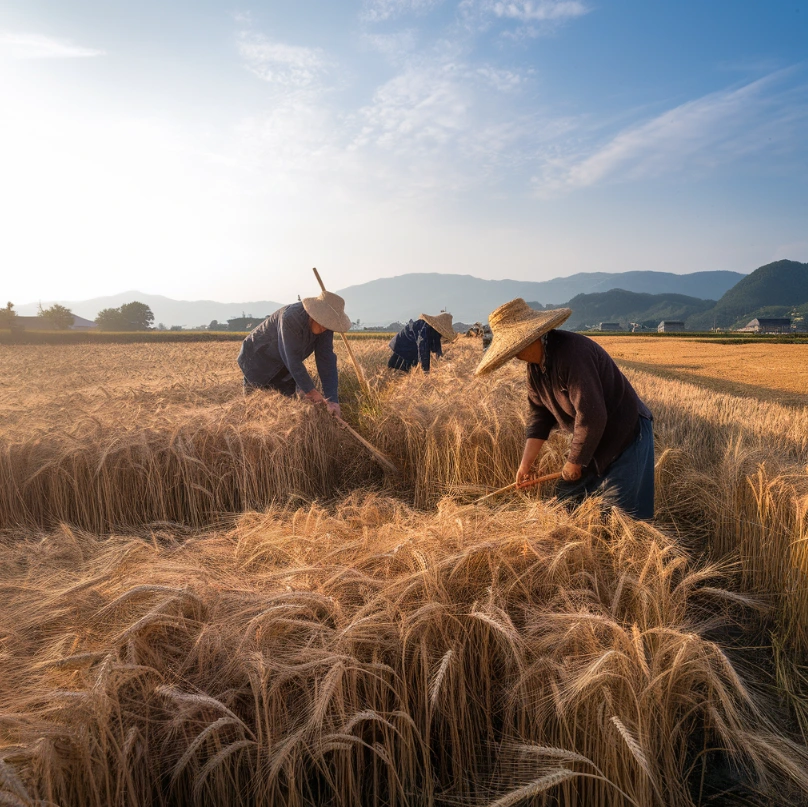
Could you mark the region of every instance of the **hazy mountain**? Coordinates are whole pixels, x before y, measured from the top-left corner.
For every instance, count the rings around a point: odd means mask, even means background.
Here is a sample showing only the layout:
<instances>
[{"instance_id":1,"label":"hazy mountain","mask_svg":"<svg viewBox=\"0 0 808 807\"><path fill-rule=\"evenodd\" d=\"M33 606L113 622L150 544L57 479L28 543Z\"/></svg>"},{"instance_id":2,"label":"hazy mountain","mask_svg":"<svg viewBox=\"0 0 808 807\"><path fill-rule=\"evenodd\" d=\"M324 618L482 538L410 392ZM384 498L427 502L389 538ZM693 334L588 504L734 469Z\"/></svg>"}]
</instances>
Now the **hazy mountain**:
<instances>
[{"instance_id":1,"label":"hazy mountain","mask_svg":"<svg viewBox=\"0 0 808 807\"><path fill-rule=\"evenodd\" d=\"M756 316L787 316L791 309L808 303L808 264L787 260L781 260L760 267L742 279L724 294L712 308L703 313L691 316L687 323L689 329L708 329L714 325L724 327L743 325Z\"/></svg>"},{"instance_id":2,"label":"hazy mountain","mask_svg":"<svg viewBox=\"0 0 808 807\"><path fill-rule=\"evenodd\" d=\"M415 273L380 279L338 290L346 300L346 311L353 320L360 319L362 324L383 325L399 320L404 322L423 313L436 313L445 308L458 320L472 322L485 320L493 308L516 297L544 304L561 305L578 295L604 292L617 288L630 292L653 294L677 294L704 299L718 299L746 275L725 271L709 271L680 275L664 272L633 271L622 273L582 273L546 281L485 280L468 275L432 273ZM83 301L42 300L43 308L58 302L70 308L74 314L93 320L101 309L119 306L136 300L149 305L155 316L155 323L191 327L208 323L214 319L223 322L243 314L261 318L283 305L273 301L255 301L224 303L213 301L183 301L133 290ZM15 306L22 315L36 315L37 302Z\"/></svg>"},{"instance_id":3,"label":"hazy mountain","mask_svg":"<svg viewBox=\"0 0 808 807\"><path fill-rule=\"evenodd\" d=\"M105 308L117 308L125 303L136 301L144 303L150 307L155 317L154 324L163 323L168 327L175 325L194 327L202 324L206 325L215 319L223 323L228 319L241 316L243 311L246 316L264 317L281 307L282 303L262 301L223 303L209 300L193 301L176 300L160 295L147 294L134 290L113 295L81 301L42 301L42 306L46 308L57 302L70 308L73 313L91 320L95 319L99 311ZM37 313L38 303L14 306L20 315L33 315Z\"/></svg>"},{"instance_id":4,"label":"hazy mountain","mask_svg":"<svg viewBox=\"0 0 808 807\"><path fill-rule=\"evenodd\" d=\"M508 280L484 280L468 275L429 273L415 273L380 279L342 289L338 291L346 300L346 310L351 317L368 324L380 324L417 317L421 313L436 313L445 308L457 319L467 322L484 320L493 308L516 297L545 304L562 304L582 293L603 292L616 288L634 292L655 294L670 293L705 299L716 300L746 275L727 271L697 272L685 275L648 271L633 271L622 273L581 273L568 277L536 282Z\"/></svg>"},{"instance_id":5,"label":"hazy mountain","mask_svg":"<svg viewBox=\"0 0 808 807\"><path fill-rule=\"evenodd\" d=\"M713 307L716 302L679 294L653 294L639 293L618 289L613 289L606 292L577 295L565 304L574 311L563 327L574 330L595 326L601 322L617 322L629 330L631 323L640 323L648 327L656 327L662 319L685 320L691 315L705 311Z\"/></svg>"}]
</instances>

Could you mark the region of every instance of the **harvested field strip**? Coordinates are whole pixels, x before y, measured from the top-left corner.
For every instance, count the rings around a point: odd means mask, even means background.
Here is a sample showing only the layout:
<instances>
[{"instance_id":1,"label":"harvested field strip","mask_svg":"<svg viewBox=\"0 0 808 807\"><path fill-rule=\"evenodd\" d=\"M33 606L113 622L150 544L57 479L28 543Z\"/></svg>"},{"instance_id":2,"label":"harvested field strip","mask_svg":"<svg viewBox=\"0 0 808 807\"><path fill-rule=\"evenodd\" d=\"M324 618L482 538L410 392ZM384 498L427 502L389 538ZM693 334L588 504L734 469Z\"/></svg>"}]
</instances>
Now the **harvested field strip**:
<instances>
[{"instance_id":1,"label":"harvested field strip","mask_svg":"<svg viewBox=\"0 0 808 807\"><path fill-rule=\"evenodd\" d=\"M594 337L623 366L652 373L668 379L695 383L715 391L800 407L808 406L808 344L774 344L770 342L757 342L722 344L707 340L643 337L605 337Z\"/></svg>"},{"instance_id":2,"label":"harvested field strip","mask_svg":"<svg viewBox=\"0 0 808 807\"><path fill-rule=\"evenodd\" d=\"M716 568L694 566L672 540L648 526L602 515L594 503L572 515L537 502L494 512L445 503L430 517L386 498L356 496L331 513L318 509L245 514L234 528L181 540L165 530L102 539L69 529L30 538L7 532L0 621L5 794L64 805L405 804L516 802L518 794L547 792L565 804L650 806L702 804L730 776L739 795L757 793L790 804L808 787L805 751L779 737L771 706L755 697L713 638L719 623L747 613L750 603L724 591Z\"/></svg>"}]
</instances>

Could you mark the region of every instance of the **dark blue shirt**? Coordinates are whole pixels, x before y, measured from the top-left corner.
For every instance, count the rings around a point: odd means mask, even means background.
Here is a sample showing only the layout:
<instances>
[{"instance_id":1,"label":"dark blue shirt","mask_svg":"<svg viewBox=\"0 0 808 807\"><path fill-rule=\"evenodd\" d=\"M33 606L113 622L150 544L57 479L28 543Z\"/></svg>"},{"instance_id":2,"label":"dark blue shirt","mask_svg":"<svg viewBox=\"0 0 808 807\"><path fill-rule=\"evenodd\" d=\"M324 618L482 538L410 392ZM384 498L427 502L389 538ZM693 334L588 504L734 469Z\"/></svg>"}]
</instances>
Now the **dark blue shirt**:
<instances>
[{"instance_id":1,"label":"dark blue shirt","mask_svg":"<svg viewBox=\"0 0 808 807\"><path fill-rule=\"evenodd\" d=\"M240 366L248 382L260 386L270 381L285 367L304 395L314 389L314 383L302 361L313 353L323 389L324 398L332 402L338 402L338 385L337 362L333 347L333 332L328 330L317 336L311 330L309 317L301 301L278 309L253 330L244 340L239 360Z\"/></svg>"},{"instance_id":2,"label":"dark blue shirt","mask_svg":"<svg viewBox=\"0 0 808 807\"><path fill-rule=\"evenodd\" d=\"M430 372L430 356L433 352L438 357L442 356L441 337L438 331L433 328L423 319L410 320L398 334L392 338L389 344L392 351L413 364L420 362L423 372Z\"/></svg>"}]
</instances>

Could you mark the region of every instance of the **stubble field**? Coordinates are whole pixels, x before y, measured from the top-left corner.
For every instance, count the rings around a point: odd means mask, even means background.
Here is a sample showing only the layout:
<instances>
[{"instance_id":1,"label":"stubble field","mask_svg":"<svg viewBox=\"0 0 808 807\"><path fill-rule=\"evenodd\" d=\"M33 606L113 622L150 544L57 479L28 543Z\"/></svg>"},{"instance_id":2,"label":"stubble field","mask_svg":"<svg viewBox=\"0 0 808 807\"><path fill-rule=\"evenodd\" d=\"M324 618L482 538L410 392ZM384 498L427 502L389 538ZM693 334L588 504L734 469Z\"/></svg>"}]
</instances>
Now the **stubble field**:
<instances>
[{"instance_id":1,"label":"stubble field","mask_svg":"<svg viewBox=\"0 0 808 807\"><path fill-rule=\"evenodd\" d=\"M624 360L627 375L654 412L657 449L657 514L653 525L636 523L593 502L571 513L553 502L551 488L474 508L472 498L512 480L524 437L524 370L515 363L489 378L471 376L482 351L477 340L459 339L431 374L392 378L386 369L386 343L369 340L355 347L375 391L366 399L339 353L345 419L396 462L402 474L389 476L327 414L270 393L241 398L234 344L0 346L0 516L5 563L0 581L0 803L79 805L265 805L470 804L659 805L808 803L808 679L808 414L799 384L805 357L776 344L734 373L728 355L665 339L665 356L626 336L607 347ZM669 375L672 368L699 364L700 375L772 392L736 395ZM539 470L557 470L564 460L565 438L555 435ZM636 368L662 365L667 378Z\"/></svg>"},{"instance_id":2,"label":"stubble field","mask_svg":"<svg viewBox=\"0 0 808 807\"><path fill-rule=\"evenodd\" d=\"M808 401L808 344L780 344L762 341L739 342L730 344L707 338L611 337L595 337L611 354L625 366L664 375L669 378L693 382L716 391L804 407Z\"/></svg>"}]
</instances>

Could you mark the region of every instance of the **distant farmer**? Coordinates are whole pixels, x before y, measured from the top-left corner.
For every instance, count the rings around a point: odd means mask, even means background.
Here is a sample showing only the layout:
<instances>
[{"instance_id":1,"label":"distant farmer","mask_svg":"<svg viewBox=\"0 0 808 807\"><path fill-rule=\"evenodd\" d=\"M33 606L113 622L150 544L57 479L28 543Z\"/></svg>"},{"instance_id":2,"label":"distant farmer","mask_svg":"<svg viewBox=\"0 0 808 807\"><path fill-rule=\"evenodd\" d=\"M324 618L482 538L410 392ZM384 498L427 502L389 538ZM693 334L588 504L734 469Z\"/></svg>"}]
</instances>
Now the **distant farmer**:
<instances>
[{"instance_id":1,"label":"distant farmer","mask_svg":"<svg viewBox=\"0 0 808 807\"><path fill-rule=\"evenodd\" d=\"M525 446L516 478L517 483L528 480L533 465L552 429L558 427L572 435L571 446L558 488L559 498L580 502L588 495L602 494L612 503L639 519L652 519L654 511L654 445L651 413L606 351L591 339L573 332L556 330L572 313L568 308L535 311L520 297L495 309L489 319L493 334L492 344L474 373L479 376L491 372L515 357L527 363L528 397L530 409Z\"/></svg>"},{"instance_id":2,"label":"distant farmer","mask_svg":"<svg viewBox=\"0 0 808 807\"><path fill-rule=\"evenodd\" d=\"M397 335L392 338L389 345L393 352L388 363L389 368L408 372L419 364L424 372L429 373L431 354L442 356L441 339L451 342L457 337L452 325L452 317L450 313L443 312L436 316L421 314L417 321L410 320Z\"/></svg>"},{"instance_id":3,"label":"distant farmer","mask_svg":"<svg viewBox=\"0 0 808 807\"><path fill-rule=\"evenodd\" d=\"M237 361L242 371L245 394L261 388L276 390L289 397L299 393L314 403L325 403L329 411L339 416L337 362L333 347L333 332L348 332L352 323L344 311L344 299L333 293L324 291L319 295L282 307L269 316L244 339ZM323 388L322 394L316 388L303 362L314 352L317 369Z\"/></svg>"}]
</instances>

